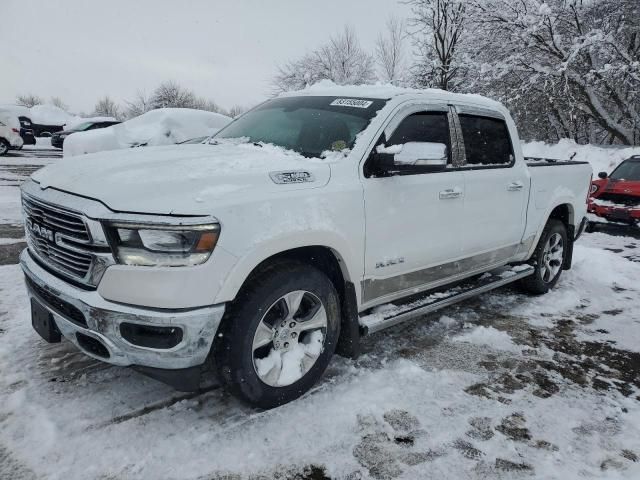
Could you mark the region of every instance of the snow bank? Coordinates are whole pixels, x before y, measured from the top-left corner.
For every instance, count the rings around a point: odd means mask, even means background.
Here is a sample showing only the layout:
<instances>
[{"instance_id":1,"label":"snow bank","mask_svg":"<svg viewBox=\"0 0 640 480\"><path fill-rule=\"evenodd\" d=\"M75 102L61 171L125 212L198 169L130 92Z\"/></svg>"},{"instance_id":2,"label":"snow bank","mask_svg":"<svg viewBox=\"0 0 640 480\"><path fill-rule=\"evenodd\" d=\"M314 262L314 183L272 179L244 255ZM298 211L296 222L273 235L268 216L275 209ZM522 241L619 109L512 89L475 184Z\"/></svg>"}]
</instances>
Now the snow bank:
<instances>
[{"instance_id":1,"label":"snow bank","mask_svg":"<svg viewBox=\"0 0 640 480\"><path fill-rule=\"evenodd\" d=\"M568 139L564 139L556 144L549 144L542 142L537 142L523 143L523 151L525 156L532 157L552 158L565 160L571 157L575 153L574 161L586 161L590 163L595 174L601 171L611 172L619 163L633 155L640 155L640 147L625 147L621 148L613 146L579 145L575 141Z\"/></svg>"},{"instance_id":2,"label":"snow bank","mask_svg":"<svg viewBox=\"0 0 640 480\"><path fill-rule=\"evenodd\" d=\"M211 135L230 122L231 118L221 114L192 109L176 108L165 108L151 111L123 123L102 129L75 133L66 139L64 145L64 156L72 156L108 150L120 149L143 145L148 146L168 145L182 142L195 137Z\"/></svg>"}]
</instances>

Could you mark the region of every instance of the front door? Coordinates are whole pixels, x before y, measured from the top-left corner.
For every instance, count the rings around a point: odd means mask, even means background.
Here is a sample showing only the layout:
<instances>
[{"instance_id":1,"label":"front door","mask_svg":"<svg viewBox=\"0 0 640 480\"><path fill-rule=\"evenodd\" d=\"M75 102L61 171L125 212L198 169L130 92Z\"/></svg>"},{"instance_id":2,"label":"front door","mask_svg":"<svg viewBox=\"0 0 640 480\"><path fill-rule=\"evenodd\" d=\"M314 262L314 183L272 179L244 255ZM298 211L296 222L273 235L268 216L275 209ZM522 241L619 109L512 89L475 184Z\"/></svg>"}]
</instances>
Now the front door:
<instances>
[{"instance_id":1,"label":"front door","mask_svg":"<svg viewBox=\"0 0 640 480\"><path fill-rule=\"evenodd\" d=\"M403 117L392 119L386 132L385 150L393 152L399 150L398 146L411 142L428 142L446 145L448 161L447 168L437 172L427 168L422 171L418 168L408 173L379 178L371 177L363 179L366 223L365 274L362 291L364 308L421 290L425 285L452 274L451 270L444 264L464 256L461 240L464 230L463 212L465 192L464 173L453 168L452 160L448 106L435 111L425 108L416 112L415 105L411 112L398 113Z\"/></svg>"}]
</instances>

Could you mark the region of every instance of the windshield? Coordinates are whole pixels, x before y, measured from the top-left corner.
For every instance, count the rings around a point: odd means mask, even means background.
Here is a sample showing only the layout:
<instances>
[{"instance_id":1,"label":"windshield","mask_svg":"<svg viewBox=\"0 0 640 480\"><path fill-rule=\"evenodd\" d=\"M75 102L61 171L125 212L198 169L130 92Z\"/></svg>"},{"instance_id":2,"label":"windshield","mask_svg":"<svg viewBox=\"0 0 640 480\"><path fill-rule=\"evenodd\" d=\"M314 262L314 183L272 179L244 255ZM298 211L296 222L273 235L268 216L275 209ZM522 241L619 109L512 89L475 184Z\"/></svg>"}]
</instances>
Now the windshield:
<instances>
[{"instance_id":1,"label":"windshield","mask_svg":"<svg viewBox=\"0 0 640 480\"><path fill-rule=\"evenodd\" d=\"M611 179L617 180L621 180L640 181L640 159L638 160L628 160L619 165L612 173L610 176Z\"/></svg>"},{"instance_id":2,"label":"windshield","mask_svg":"<svg viewBox=\"0 0 640 480\"><path fill-rule=\"evenodd\" d=\"M231 138L245 138L252 142L260 142L272 144L296 151L307 157L318 157L326 150L340 151L353 146L358 133L365 129L375 115L385 104L387 100L355 98L302 96L278 98L268 101L237 119L215 135L214 139Z\"/></svg>"},{"instance_id":3,"label":"windshield","mask_svg":"<svg viewBox=\"0 0 640 480\"><path fill-rule=\"evenodd\" d=\"M72 127L71 130L76 131L83 131L89 128L89 127L93 125L93 122L83 122Z\"/></svg>"}]
</instances>

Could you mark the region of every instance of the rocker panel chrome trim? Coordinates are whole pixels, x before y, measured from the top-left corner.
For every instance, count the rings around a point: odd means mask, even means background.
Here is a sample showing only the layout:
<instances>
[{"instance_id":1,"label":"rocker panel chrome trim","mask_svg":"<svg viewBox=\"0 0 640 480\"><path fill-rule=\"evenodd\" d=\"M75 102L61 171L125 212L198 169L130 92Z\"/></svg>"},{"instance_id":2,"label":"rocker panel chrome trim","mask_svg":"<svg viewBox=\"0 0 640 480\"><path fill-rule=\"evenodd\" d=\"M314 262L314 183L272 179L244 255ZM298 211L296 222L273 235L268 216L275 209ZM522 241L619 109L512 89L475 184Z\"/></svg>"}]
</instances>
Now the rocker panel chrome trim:
<instances>
[{"instance_id":1,"label":"rocker panel chrome trim","mask_svg":"<svg viewBox=\"0 0 640 480\"><path fill-rule=\"evenodd\" d=\"M386 303L404 297L447 284L503 265L509 262L521 248L521 244L515 244L488 252L435 266L383 279L365 279L362 283L362 294L363 304L361 309L365 309L380 303Z\"/></svg>"}]
</instances>

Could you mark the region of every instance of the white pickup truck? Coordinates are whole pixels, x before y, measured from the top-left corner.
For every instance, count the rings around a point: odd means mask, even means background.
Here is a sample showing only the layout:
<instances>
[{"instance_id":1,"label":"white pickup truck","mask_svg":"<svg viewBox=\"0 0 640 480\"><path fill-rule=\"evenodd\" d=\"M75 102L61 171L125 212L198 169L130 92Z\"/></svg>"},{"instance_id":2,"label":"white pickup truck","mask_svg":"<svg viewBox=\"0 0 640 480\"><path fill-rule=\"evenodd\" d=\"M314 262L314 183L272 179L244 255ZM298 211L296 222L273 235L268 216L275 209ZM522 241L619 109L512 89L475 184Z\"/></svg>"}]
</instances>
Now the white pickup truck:
<instances>
[{"instance_id":1,"label":"white pickup truck","mask_svg":"<svg viewBox=\"0 0 640 480\"><path fill-rule=\"evenodd\" d=\"M39 171L22 188L28 247L21 255L36 332L51 343L65 337L89 356L117 365L132 366L181 390L197 390L205 366L214 366L222 382L238 397L263 409L283 404L303 394L320 378L334 353L357 357L360 337L516 280L531 293L545 293L571 265L573 243L583 229L591 174L590 165L576 162L525 162L514 123L504 106L479 96L379 87L334 87L314 87L274 98L238 118L205 143L99 153L67 159Z\"/></svg>"}]
</instances>

